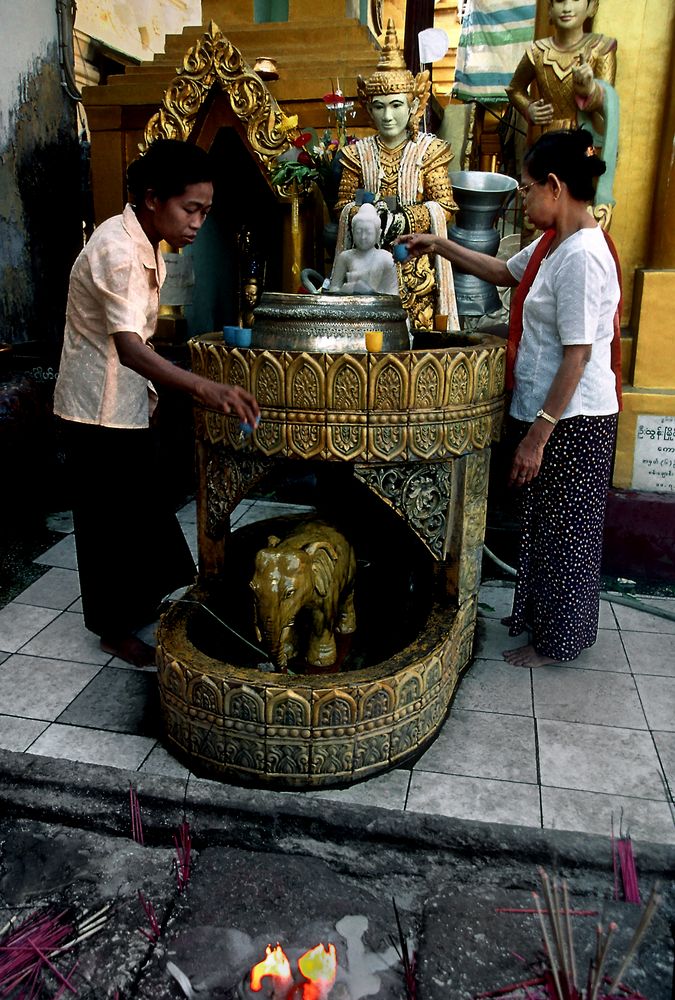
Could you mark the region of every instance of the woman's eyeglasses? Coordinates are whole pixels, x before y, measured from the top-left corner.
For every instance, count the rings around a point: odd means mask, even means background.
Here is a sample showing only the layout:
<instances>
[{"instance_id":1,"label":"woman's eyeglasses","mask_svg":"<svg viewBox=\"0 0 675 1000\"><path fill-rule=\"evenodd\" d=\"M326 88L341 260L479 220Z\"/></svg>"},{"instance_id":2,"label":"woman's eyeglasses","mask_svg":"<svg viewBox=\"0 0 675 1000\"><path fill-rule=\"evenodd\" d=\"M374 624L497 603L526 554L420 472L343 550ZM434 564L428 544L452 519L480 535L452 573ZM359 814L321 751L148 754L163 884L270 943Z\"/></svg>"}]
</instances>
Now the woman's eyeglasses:
<instances>
[{"instance_id":1,"label":"woman's eyeglasses","mask_svg":"<svg viewBox=\"0 0 675 1000\"><path fill-rule=\"evenodd\" d=\"M524 185L519 185L517 189L518 192L522 197L526 196L530 189L535 185L540 183L536 180Z\"/></svg>"}]
</instances>

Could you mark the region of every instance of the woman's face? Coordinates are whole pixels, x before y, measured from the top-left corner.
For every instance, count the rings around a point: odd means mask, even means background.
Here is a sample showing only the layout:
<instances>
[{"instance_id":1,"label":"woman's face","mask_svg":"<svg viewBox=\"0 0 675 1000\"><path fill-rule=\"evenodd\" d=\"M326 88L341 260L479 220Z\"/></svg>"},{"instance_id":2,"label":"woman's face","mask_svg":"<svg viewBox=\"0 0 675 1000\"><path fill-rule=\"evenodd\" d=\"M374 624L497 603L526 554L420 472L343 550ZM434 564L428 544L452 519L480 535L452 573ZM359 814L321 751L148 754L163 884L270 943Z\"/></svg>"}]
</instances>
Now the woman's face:
<instances>
[{"instance_id":1,"label":"woman's face","mask_svg":"<svg viewBox=\"0 0 675 1000\"><path fill-rule=\"evenodd\" d=\"M548 228L553 222L552 210L555 203L554 202L550 187L547 181L541 183L533 179L524 167L522 172L520 189L523 200L524 210L533 225L540 229Z\"/></svg>"},{"instance_id":2,"label":"woman's face","mask_svg":"<svg viewBox=\"0 0 675 1000\"><path fill-rule=\"evenodd\" d=\"M371 116L381 138L385 145L393 148L405 139L407 134L407 127L412 107L406 94L393 94L379 96L372 99L369 106Z\"/></svg>"},{"instance_id":3,"label":"woman's face","mask_svg":"<svg viewBox=\"0 0 675 1000\"><path fill-rule=\"evenodd\" d=\"M165 201L161 201L150 190L145 198L151 223L159 240L164 240L176 249L193 243L212 206L213 196L213 185L208 181L186 186L182 194L170 197ZM153 243L153 234L148 233L150 239Z\"/></svg>"},{"instance_id":4,"label":"woman's face","mask_svg":"<svg viewBox=\"0 0 675 1000\"><path fill-rule=\"evenodd\" d=\"M583 29L584 20L594 15L594 5L588 0L549 0L549 15L554 27L567 30L572 29Z\"/></svg>"}]
</instances>

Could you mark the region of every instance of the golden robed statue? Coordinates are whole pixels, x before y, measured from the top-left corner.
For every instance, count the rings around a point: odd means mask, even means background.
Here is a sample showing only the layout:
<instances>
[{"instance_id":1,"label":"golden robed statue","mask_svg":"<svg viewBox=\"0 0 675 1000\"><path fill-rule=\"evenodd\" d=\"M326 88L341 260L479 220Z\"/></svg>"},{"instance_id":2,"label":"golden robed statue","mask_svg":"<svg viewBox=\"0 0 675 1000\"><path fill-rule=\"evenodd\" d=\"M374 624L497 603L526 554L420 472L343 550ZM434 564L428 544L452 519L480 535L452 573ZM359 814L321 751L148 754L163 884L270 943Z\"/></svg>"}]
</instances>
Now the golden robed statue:
<instances>
[{"instance_id":1,"label":"golden robed statue","mask_svg":"<svg viewBox=\"0 0 675 1000\"><path fill-rule=\"evenodd\" d=\"M419 121L429 97L430 84L428 71L414 76L406 68L391 19L387 27L385 42L376 70L368 79L358 81L359 98L365 105L377 129L377 133L345 147L342 152L342 171L337 206L340 216L336 253L352 247L351 220L357 209L355 197L359 189L374 205L381 222L380 245L389 250L397 237L409 233L423 232L446 236L448 223L456 209L447 168L453 154L448 144L434 135L418 132ZM451 268L448 261L436 255L426 255L397 265L401 299L413 329L430 330L434 328L434 316L448 316L448 330L459 330L459 324Z\"/></svg>"},{"instance_id":2,"label":"golden robed statue","mask_svg":"<svg viewBox=\"0 0 675 1000\"><path fill-rule=\"evenodd\" d=\"M549 16L554 28L552 36L536 40L528 46L506 90L509 100L535 130L534 139L543 132L585 126L594 134L594 141L607 165L607 172L599 183L593 213L607 229L614 200L612 195L618 140L618 99L613 86L616 74L616 39L600 34L583 32L584 21L597 13L599 0L549 0ZM538 97L530 92L531 84L536 84Z\"/></svg>"}]
</instances>

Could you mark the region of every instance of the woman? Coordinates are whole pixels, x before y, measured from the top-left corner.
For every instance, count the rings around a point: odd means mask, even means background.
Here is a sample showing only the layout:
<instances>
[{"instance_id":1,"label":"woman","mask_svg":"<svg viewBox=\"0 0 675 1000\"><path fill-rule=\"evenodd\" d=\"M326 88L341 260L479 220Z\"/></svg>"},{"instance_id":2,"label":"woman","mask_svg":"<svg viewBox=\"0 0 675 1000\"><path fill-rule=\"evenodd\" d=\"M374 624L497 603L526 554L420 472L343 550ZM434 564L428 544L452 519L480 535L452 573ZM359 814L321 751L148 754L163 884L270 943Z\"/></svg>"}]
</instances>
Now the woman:
<instances>
[{"instance_id":1,"label":"woman","mask_svg":"<svg viewBox=\"0 0 675 1000\"><path fill-rule=\"evenodd\" d=\"M256 399L241 388L216 383L179 368L155 354L148 342L154 333L165 266L158 246L163 239L176 249L193 243L209 211L213 197L212 170L208 155L196 146L173 140L158 140L128 168L127 183L131 203L118 215L100 224L74 263L70 279L63 350L55 392L54 411L63 421L67 461L72 485L74 525L84 619L87 628L100 636L100 648L137 666L154 662L154 650L132 633L153 618L163 596L194 577L194 564L173 511L168 507L160 475L154 465L154 448L148 423L158 398L152 382L189 394L201 406L236 415L252 427L260 414Z\"/></svg>"},{"instance_id":2,"label":"woman","mask_svg":"<svg viewBox=\"0 0 675 1000\"><path fill-rule=\"evenodd\" d=\"M510 484L523 490L521 548L510 635L531 631L531 642L502 654L513 665L531 667L574 659L597 639L602 532L620 401L620 362L618 354L618 313L620 290L617 261L608 239L588 212L596 179L604 172L604 163L594 155L591 135L583 129L545 133L525 155L521 190L530 221L545 234L505 263L431 235L403 238L411 254L439 251L464 270L502 286L519 286L512 296L507 373L516 348L511 412L518 440L510 473Z\"/></svg>"}]
</instances>

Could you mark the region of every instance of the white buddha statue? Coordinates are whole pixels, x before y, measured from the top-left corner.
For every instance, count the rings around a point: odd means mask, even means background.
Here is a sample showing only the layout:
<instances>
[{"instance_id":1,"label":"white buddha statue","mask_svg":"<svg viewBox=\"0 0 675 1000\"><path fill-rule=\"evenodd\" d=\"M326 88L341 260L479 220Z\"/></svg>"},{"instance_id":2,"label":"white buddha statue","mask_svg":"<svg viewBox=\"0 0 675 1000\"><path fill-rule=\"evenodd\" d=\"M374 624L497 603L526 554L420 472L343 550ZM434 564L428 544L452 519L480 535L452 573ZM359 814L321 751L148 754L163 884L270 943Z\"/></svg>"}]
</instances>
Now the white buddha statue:
<instances>
[{"instance_id":1,"label":"white buddha statue","mask_svg":"<svg viewBox=\"0 0 675 1000\"><path fill-rule=\"evenodd\" d=\"M378 294L399 295L398 277L394 260L391 253L377 246L381 232L380 216L372 204L364 203L352 219L353 248L344 250L337 254L328 292L345 295L354 294Z\"/></svg>"}]
</instances>

